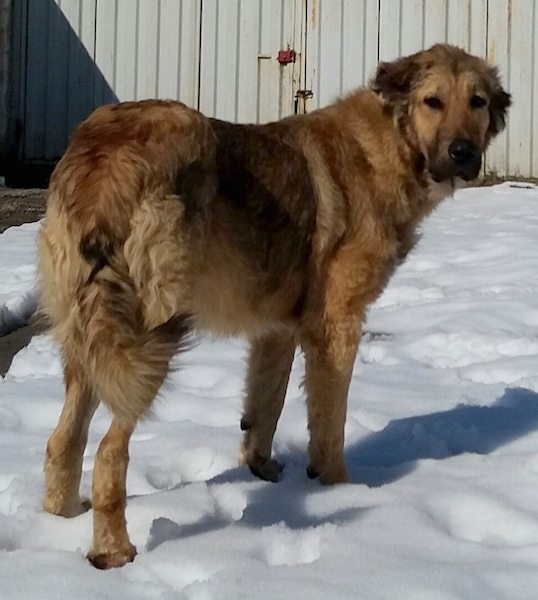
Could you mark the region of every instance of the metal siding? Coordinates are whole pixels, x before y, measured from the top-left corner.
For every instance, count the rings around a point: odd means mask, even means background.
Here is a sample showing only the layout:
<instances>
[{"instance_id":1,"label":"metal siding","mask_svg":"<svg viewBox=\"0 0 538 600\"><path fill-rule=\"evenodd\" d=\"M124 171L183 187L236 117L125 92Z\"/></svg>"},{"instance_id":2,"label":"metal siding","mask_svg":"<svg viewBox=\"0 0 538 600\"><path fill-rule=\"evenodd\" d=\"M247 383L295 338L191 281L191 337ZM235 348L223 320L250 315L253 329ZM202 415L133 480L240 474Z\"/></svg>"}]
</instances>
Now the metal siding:
<instances>
[{"instance_id":1,"label":"metal siding","mask_svg":"<svg viewBox=\"0 0 538 600\"><path fill-rule=\"evenodd\" d=\"M378 0L310 0L308 8L306 29L306 87L313 90L314 96L307 103L308 111L326 105L337 97L350 92L360 86L366 84L374 72L378 61L378 32L379 10Z\"/></svg>"},{"instance_id":2,"label":"metal siding","mask_svg":"<svg viewBox=\"0 0 538 600\"><path fill-rule=\"evenodd\" d=\"M486 33L488 0L380 0L379 60L391 60L399 56L411 54L439 42L446 42L460 46L473 53L484 56L486 51Z\"/></svg>"},{"instance_id":3,"label":"metal siding","mask_svg":"<svg viewBox=\"0 0 538 600\"><path fill-rule=\"evenodd\" d=\"M198 73L201 0L97 0L96 45L96 65L102 71L117 101L138 100L149 98L166 98L181 99L191 106L198 106ZM111 101L106 91L96 88L96 104Z\"/></svg>"},{"instance_id":4,"label":"metal siding","mask_svg":"<svg viewBox=\"0 0 538 600\"><path fill-rule=\"evenodd\" d=\"M392 60L396 57L401 55L401 40L402 36L401 32L402 12L402 0L379 0L379 53L378 57L380 61Z\"/></svg>"},{"instance_id":5,"label":"metal siding","mask_svg":"<svg viewBox=\"0 0 538 600\"><path fill-rule=\"evenodd\" d=\"M44 151L45 156L61 156L67 135L67 124L66 120L68 89L68 61L62 63L57 60L48 60L47 67L54 69L52 73L48 73L45 83L45 109L46 115L44 139L45 144ZM60 10L56 10L49 5L47 10L48 14L48 32L46 49L47 57L61 57L69 48L69 33L68 28L64 26L65 18Z\"/></svg>"},{"instance_id":6,"label":"metal siding","mask_svg":"<svg viewBox=\"0 0 538 600\"><path fill-rule=\"evenodd\" d=\"M536 150L532 125L534 114L534 98L533 80L536 67L535 54L535 13L536 9L534 1L531 8L528 3L521 0L512 0L510 8L509 62L508 87L516 100L517 118L509 119L509 128L507 133L509 153L508 158L507 172L518 175L530 173L536 174L533 163L533 156ZM526 119L521 117L527 115Z\"/></svg>"},{"instance_id":7,"label":"metal siding","mask_svg":"<svg viewBox=\"0 0 538 600\"><path fill-rule=\"evenodd\" d=\"M509 30L508 26L511 0L495 0L494 4L490 3L490 13L488 21L488 38L487 57L494 64L498 66L505 86L515 97L514 91L510 86L509 36ZM493 142L486 156L485 165L486 172L493 172L502 175L508 172L508 135L515 119L525 116L520 114L517 106L511 110L506 131Z\"/></svg>"},{"instance_id":8,"label":"metal siding","mask_svg":"<svg viewBox=\"0 0 538 600\"><path fill-rule=\"evenodd\" d=\"M99 42L103 44L103 48L99 48L100 52L97 56L97 63L106 74L109 83L120 101L137 99L137 74L138 0L116 0L114 8L110 6L111 2L108 0L108 7L102 0L98 0L99 11L106 11L111 22L107 27L106 36L98 37ZM100 59L105 55L105 63L101 66ZM101 26L98 22L98 34Z\"/></svg>"},{"instance_id":9,"label":"metal siding","mask_svg":"<svg viewBox=\"0 0 538 600\"><path fill-rule=\"evenodd\" d=\"M200 110L208 115L232 121L266 122L292 113L294 91L300 65L300 54L297 62L282 66L276 61L279 50L293 48L299 52L300 23L297 18L296 0L204 0L201 27L202 32L200 64Z\"/></svg>"},{"instance_id":10,"label":"metal siding","mask_svg":"<svg viewBox=\"0 0 538 600\"><path fill-rule=\"evenodd\" d=\"M120 97L112 91L116 89L117 39L116 31L117 25L118 11L124 7L121 0L97 0L96 7L95 32L95 50L94 59L96 65L103 77L95 82L94 93L94 105L98 106L116 101ZM120 68L122 72L130 66L122 63ZM128 3L132 6L134 1ZM128 2L129 0L122 0Z\"/></svg>"},{"instance_id":11,"label":"metal siding","mask_svg":"<svg viewBox=\"0 0 538 600\"><path fill-rule=\"evenodd\" d=\"M198 107L198 78L201 0L161 0L160 4L157 67L157 97L162 98L180 99L188 105L194 107Z\"/></svg>"},{"instance_id":12,"label":"metal siding","mask_svg":"<svg viewBox=\"0 0 538 600\"><path fill-rule=\"evenodd\" d=\"M6 136L8 125L8 87L11 83L8 74L10 71L10 66L9 62L11 49L10 47L11 39L12 13L12 5L11 0L0 0L0 156L2 156L6 149ZM3 171L1 177L3 177Z\"/></svg>"},{"instance_id":13,"label":"metal siding","mask_svg":"<svg viewBox=\"0 0 538 600\"><path fill-rule=\"evenodd\" d=\"M10 54L10 79L8 83L8 117L6 143L11 158L18 160L23 159L24 131L22 141L18 139L19 129L23 123L26 103L26 89L27 39L27 6L25 2L14 2L12 6L12 32Z\"/></svg>"},{"instance_id":14,"label":"metal siding","mask_svg":"<svg viewBox=\"0 0 538 600\"><path fill-rule=\"evenodd\" d=\"M15 88L10 97L10 128L19 117L23 124L22 160L55 160L61 153L74 126L95 107L108 102L149 97L178 98L210 115L232 120L265 122L292 113L298 87L313 89L314 97L305 104L309 111L369 81L379 60L389 60L441 41L455 43L499 66L501 76L514 101L506 131L493 142L485 161L486 171L538 177L538 143L536 107L538 94L537 52L538 7L527 0L52 0L27 0L14 3L14 59L19 67L12 80ZM275 60L279 49L295 48L297 63L282 66Z\"/></svg>"},{"instance_id":15,"label":"metal siding","mask_svg":"<svg viewBox=\"0 0 538 600\"><path fill-rule=\"evenodd\" d=\"M448 6L452 0L426 0L424 3L424 19L422 37L422 43L423 47L428 47L439 42L445 42L447 38L447 18Z\"/></svg>"},{"instance_id":16,"label":"metal siding","mask_svg":"<svg viewBox=\"0 0 538 600\"><path fill-rule=\"evenodd\" d=\"M62 0L62 10L72 29L69 39L68 62L68 79L69 83L67 98L66 133L68 137L80 121L86 117L94 109L93 92L95 81L95 68L93 60L95 49L95 11L96 0L86 0L82 3L77 0ZM65 140L61 140L61 145L65 146Z\"/></svg>"},{"instance_id":17,"label":"metal siding","mask_svg":"<svg viewBox=\"0 0 538 600\"><path fill-rule=\"evenodd\" d=\"M96 78L94 60L95 0L88 0L82 5L80 0L33 0L28 3L26 65L26 85L24 103L23 145L22 156L25 160L44 161L57 159L63 153L67 141L75 126L94 109L93 95Z\"/></svg>"},{"instance_id":18,"label":"metal siding","mask_svg":"<svg viewBox=\"0 0 538 600\"><path fill-rule=\"evenodd\" d=\"M424 2L427 0L405 0L405 6L402 5L400 18L401 28L401 38L399 52L402 55L409 55L421 50L424 46L424 33L425 29L424 18Z\"/></svg>"},{"instance_id":19,"label":"metal siding","mask_svg":"<svg viewBox=\"0 0 538 600\"><path fill-rule=\"evenodd\" d=\"M29 3L28 8L27 48L28 64L26 82L26 102L23 127L24 135L24 155L28 158L45 158L46 105L46 101L49 60L47 53L48 23L49 13L47 0L35 0Z\"/></svg>"},{"instance_id":20,"label":"metal siding","mask_svg":"<svg viewBox=\"0 0 538 600\"><path fill-rule=\"evenodd\" d=\"M255 122L259 120L257 107L258 75L258 59L260 42L259 27L261 20L260 2L250 0L242 3L238 23L238 36L241 41L237 58L237 76L239 82L250 82L240 90L235 99L236 103L234 120L241 120L247 122Z\"/></svg>"},{"instance_id":21,"label":"metal siding","mask_svg":"<svg viewBox=\"0 0 538 600\"><path fill-rule=\"evenodd\" d=\"M138 0L137 26L138 25L136 50L137 62L137 85L134 99L153 98L158 95L157 86L157 77L158 67L157 56L159 33L159 13L160 1L152 0ZM180 6L178 2L176 10L180 11Z\"/></svg>"},{"instance_id":22,"label":"metal siding","mask_svg":"<svg viewBox=\"0 0 538 600\"><path fill-rule=\"evenodd\" d=\"M529 133L532 141L531 146L531 171L527 174L533 177L538 177L538 62L537 58L538 46L538 8L533 1L533 18L532 51L530 55L532 62L532 74L531 85L529 85L531 96L531 115Z\"/></svg>"}]
</instances>

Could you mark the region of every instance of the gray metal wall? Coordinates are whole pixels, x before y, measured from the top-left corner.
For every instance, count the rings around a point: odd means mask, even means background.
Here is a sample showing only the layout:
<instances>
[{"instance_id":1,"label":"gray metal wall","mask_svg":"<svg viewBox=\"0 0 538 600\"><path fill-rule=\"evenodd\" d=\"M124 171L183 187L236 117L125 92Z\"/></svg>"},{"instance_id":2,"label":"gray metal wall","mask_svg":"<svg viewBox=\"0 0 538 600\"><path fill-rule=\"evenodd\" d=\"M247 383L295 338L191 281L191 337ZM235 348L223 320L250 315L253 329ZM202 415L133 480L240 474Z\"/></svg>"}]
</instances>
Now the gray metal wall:
<instances>
[{"instance_id":1,"label":"gray metal wall","mask_svg":"<svg viewBox=\"0 0 538 600\"><path fill-rule=\"evenodd\" d=\"M11 31L12 17L12 10L11 0L0 0L0 157L6 154L7 150L6 135L7 131L8 109L8 79L10 52Z\"/></svg>"},{"instance_id":2,"label":"gray metal wall","mask_svg":"<svg viewBox=\"0 0 538 600\"><path fill-rule=\"evenodd\" d=\"M311 110L331 102L335 97L367 82L379 60L388 60L445 40L498 63L503 80L515 99L507 131L494 143L486 158L486 169L497 173L538 177L538 134L537 130L538 66L535 41L538 34L538 11L535 0L15 0L15 37L24 49L12 78L17 88L12 117L23 122L23 136L19 152L24 161L47 161L59 157L74 126L95 107L105 102L150 97L178 98L208 114L235 121L266 121L290 114L295 110ZM295 49L296 62L282 66L275 60L279 50ZM298 90L312 90L313 96L303 102L295 101Z\"/></svg>"}]
</instances>

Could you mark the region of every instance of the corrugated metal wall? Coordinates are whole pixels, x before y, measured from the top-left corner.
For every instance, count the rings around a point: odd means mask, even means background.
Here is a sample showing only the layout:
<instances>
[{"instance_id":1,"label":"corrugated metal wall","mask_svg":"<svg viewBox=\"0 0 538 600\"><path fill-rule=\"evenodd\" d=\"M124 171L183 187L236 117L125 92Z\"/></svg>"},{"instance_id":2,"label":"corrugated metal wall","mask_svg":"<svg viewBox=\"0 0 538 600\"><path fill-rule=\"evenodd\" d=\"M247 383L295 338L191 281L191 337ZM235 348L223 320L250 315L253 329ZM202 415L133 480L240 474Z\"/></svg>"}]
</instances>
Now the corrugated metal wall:
<instances>
[{"instance_id":1,"label":"corrugated metal wall","mask_svg":"<svg viewBox=\"0 0 538 600\"><path fill-rule=\"evenodd\" d=\"M333 101L336 97L348 92L368 81L374 71L378 61L379 0L310 0L308 4L306 43L306 85L314 94L307 104L308 111L325 105Z\"/></svg>"},{"instance_id":2,"label":"corrugated metal wall","mask_svg":"<svg viewBox=\"0 0 538 600\"><path fill-rule=\"evenodd\" d=\"M302 2L294 0L203 0L202 21L200 89L200 110L207 114L232 121L261 122L277 119L293 112L295 91L299 84L301 65L301 55L296 62L282 67L275 59L279 50L290 48L301 49Z\"/></svg>"},{"instance_id":3,"label":"corrugated metal wall","mask_svg":"<svg viewBox=\"0 0 538 600\"><path fill-rule=\"evenodd\" d=\"M12 11L11 0L0 0L0 159L5 151L5 136L7 131L8 111L8 82L9 60L12 17Z\"/></svg>"},{"instance_id":4,"label":"corrugated metal wall","mask_svg":"<svg viewBox=\"0 0 538 600\"><path fill-rule=\"evenodd\" d=\"M486 157L485 170L502 174L538 177L538 9L535 0L309 0L307 22L306 81L315 94L307 104L309 110L327 104L335 97L367 82L374 71L377 62L412 53L438 42L448 42L457 45L498 65L505 87L512 93L513 103L506 131L494 141Z\"/></svg>"},{"instance_id":5,"label":"corrugated metal wall","mask_svg":"<svg viewBox=\"0 0 538 600\"><path fill-rule=\"evenodd\" d=\"M19 156L27 161L56 159L62 152L71 129L95 107L106 102L149 97L176 97L212 116L239 121L269 121L292 113L296 107L310 109L330 103L335 97L369 81L379 60L389 60L441 41L455 43L498 64L504 81L514 98L507 132L496 141L486 157L486 169L500 173L538 177L538 136L537 127L538 69L537 52L538 10L535 0L15 0L15 39L23 51L13 81L18 88L11 117L23 122L23 143ZM297 50L297 62L282 66L275 59L279 50L289 48ZM312 90L314 96L304 104L295 102L298 89Z\"/></svg>"},{"instance_id":6,"label":"corrugated metal wall","mask_svg":"<svg viewBox=\"0 0 538 600\"><path fill-rule=\"evenodd\" d=\"M45 159L56 158L62 154L67 136L74 126L95 107L93 92L97 77L93 56L95 0L87 0L83 3L76 0L58 0L58 4L45 0L32 0L26 4L27 28L23 36L26 42L26 54L21 79L24 83L24 104L22 108L23 118L24 147L29 149L29 158Z\"/></svg>"},{"instance_id":7,"label":"corrugated metal wall","mask_svg":"<svg viewBox=\"0 0 538 600\"><path fill-rule=\"evenodd\" d=\"M508 122L506 135L495 144L488 156L487 166L501 173L518 174L525 176L538 177L538 9L536 0L489 0L488 38L487 53L489 59L499 66L504 81L513 98L513 104Z\"/></svg>"},{"instance_id":8,"label":"corrugated metal wall","mask_svg":"<svg viewBox=\"0 0 538 600\"><path fill-rule=\"evenodd\" d=\"M91 0L96 3L95 22L95 63L117 100L135 100L154 97L179 98L193 106L197 106L199 84L200 10L201 0ZM96 102L104 103L111 100L108 90L97 89Z\"/></svg>"}]
</instances>

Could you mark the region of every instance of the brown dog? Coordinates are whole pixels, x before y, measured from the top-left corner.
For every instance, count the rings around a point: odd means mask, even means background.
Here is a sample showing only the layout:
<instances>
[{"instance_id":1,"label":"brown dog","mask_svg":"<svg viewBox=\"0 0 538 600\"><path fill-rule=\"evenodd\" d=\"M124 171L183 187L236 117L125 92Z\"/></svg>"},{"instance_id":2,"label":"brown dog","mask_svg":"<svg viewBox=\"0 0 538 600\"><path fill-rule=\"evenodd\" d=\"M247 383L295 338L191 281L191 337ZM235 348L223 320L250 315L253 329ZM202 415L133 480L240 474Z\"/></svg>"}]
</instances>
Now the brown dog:
<instances>
[{"instance_id":1,"label":"brown dog","mask_svg":"<svg viewBox=\"0 0 538 600\"><path fill-rule=\"evenodd\" d=\"M295 348L300 345L306 357L306 387L310 436L308 475L325 483L348 482L343 452L347 394L366 308L381 292L394 269L414 245L416 225L462 181L478 176L483 151L504 125L510 97L502 88L495 68L455 47L439 45L380 67L371 86L318 111L265 125L237 125L207 118L175 101L147 101L102 107L81 124L51 180L46 218L40 236L39 270L42 289L42 309L51 322L65 362L66 400L60 420L47 445L45 510L68 518L85 510L79 495L82 458L91 418L100 400L110 409L114 419L96 454L93 481L94 538L88 557L99 569L120 566L134 559L135 551L128 538L125 518L128 441L137 422L148 410L167 374L171 357L183 346L191 327L224 335L244 334L250 341L241 458L259 478L277 481L280 466L271 458L272 439L283 404Z\"/></svg>"}]
</instances>

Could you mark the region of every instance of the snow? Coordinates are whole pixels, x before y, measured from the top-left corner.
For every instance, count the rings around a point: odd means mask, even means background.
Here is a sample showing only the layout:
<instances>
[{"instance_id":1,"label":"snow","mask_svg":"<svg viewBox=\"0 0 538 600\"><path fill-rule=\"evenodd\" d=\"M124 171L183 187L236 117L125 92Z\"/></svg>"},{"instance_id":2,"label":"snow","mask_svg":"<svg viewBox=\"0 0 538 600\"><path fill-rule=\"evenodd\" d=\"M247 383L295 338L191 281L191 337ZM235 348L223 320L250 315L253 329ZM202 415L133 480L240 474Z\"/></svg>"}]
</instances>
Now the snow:
<instances>
[{"instance_id":1,"label":"snow","mask_svg":"<svg viewBox=\"0 0 538 600\"><path fill-rule=\"evenodd\" d=\"M351 387L346 432L346 459L355 484L325 488L305 477L307 436L300 355L293 370L287 400L275 441L275 454L286 466L279 484L262 483L237 464L245 344L239 340L201 340L194 350L180 358L181 369L171 374L149 418L138 426L131 444L127 514L129 533L139 552L134 563L105 573L96 570L83 558L91 540L91 512L69 520L45 514L40 506L43 489L42 467L46 440L57 422L63 399L60 358L49 336L39 336L17 354L0 387L0 598L10 600L158 599L162 600L317 599L535 600L538 587L538 206L538 187L509 184L464 190L443 204L423 226L423 239L369 313ZM27 315L35 304L34 277L36 223L6 230L0 237L0 306L13 315ZM110 421L105 409L98 409L84 460L82 495L90 495L93 454Z\"/></svg>"}]
</instances>

